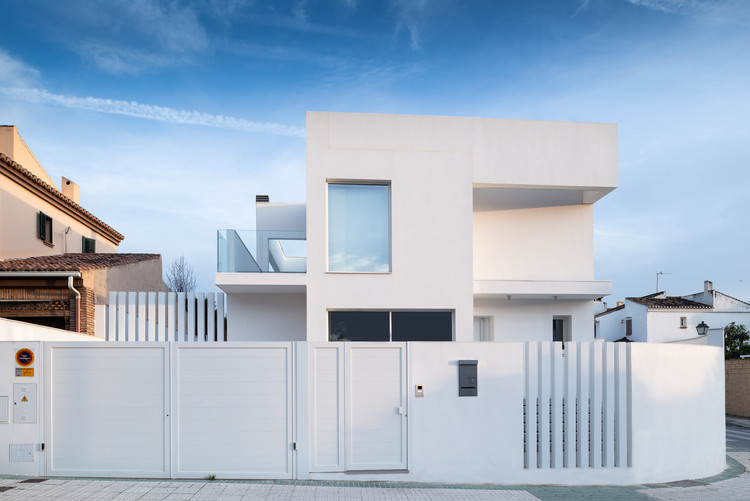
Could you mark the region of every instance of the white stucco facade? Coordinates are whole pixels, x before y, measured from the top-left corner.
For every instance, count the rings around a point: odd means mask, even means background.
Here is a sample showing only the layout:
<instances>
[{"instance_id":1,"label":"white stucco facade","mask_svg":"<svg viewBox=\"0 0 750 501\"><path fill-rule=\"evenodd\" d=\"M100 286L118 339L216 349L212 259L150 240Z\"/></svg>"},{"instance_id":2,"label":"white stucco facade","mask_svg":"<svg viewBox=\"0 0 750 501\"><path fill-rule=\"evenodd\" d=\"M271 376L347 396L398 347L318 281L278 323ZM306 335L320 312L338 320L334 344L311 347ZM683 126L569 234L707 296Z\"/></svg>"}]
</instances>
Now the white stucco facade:
<instances>
[{"instance_id":1,"label":"white stucco facade","mask_svg":"<svg viewBox=\"0 0 750 501\"><path fill-rule=\"evenodd\" d=\"M252 321L249 311L272 308L296 320L305 315L304 340L328 341L330 311L451 311L454 341L473 341L475 316L485 318L490 330L486 338L498 341L551 340L553 319L561 320L566 340L593 340L593 300L611 292L611 282L595 280L593 265L593 203L617 187L617 132L614 124L600 124L466 118L309 112L307 116L307 169L305 205L258 202L257 231L295 234L303 221L306 244L305 273L266 273L265 243L256 245L260 254L246 263L265 271L244 272L230 265L216 275L216 284L228 294L229 333L233 340L299 340L297 328L284 336L277 329L242 327ZM389 186L390 270L376 273L329 271L329 188L330 183L373 184ZM277 300L273 308L257 294L272 293ZM228 248L239 239L234 232L227 238ZM243 243L251 254L256 244ZM296 296L294 300L281 299L279 294ZM263 322L272 321L270 315L263 315Z\"/></svg>"},{"instance_id":2,"label":"white stucco facade","mask_svg":"<svg viewBox=\"0 0 750 501\"><path fill-rule=\"evenodd\" d=\"M5 158L0 161L0 233L3 237L0 241L0 259L18 258L83 252L83 237L95 241L97 253L114 253L123 236L79 206L79 186L64 177L59 188L54 183L20 136L15 126L0 126L0 152ZM51 218L49 241L40 240L37 226L40 212ZM11 163L17 164L27 175Z\"/></svg>"}]
</instances>

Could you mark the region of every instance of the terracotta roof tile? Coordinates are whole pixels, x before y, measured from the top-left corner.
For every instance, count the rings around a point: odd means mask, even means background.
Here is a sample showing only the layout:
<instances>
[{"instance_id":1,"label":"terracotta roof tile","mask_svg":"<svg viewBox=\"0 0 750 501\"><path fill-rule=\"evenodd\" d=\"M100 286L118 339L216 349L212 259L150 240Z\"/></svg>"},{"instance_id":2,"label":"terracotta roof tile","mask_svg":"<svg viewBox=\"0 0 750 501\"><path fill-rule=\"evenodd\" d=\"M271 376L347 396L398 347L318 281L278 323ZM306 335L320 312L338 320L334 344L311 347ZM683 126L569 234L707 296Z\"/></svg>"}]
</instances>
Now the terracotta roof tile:
<instances>
[{"instance_id":1,"label":"terracotta roof tile","mask_svg":"<svg viewBox=\"0 0 750 501\"><path fill-rule=\"evenodd\" d=\"M661 296L665 293L661 292L641 297L627 297L626 299L630 301L650 308L681 309L711 309L711 306L707 305L680 297L666 296Z\"/></svg>"},{"instance_id":2,"label":"terracotta roof tile","mask_svg":"<svg viewBox=\"0 0 750 501\"><path fill-rule=\"evenodd\" d=\"M161 258L159 254L122 254L110 253L88 254L70 254L43 256L16 259L0 260L0 271L79 271L119 266L153 260Z\"/></svg>"},{"instance_id":3,"label":"terracotta roof tile","mask_svg":"<svg viewBox=\"0 0 750 501\"><path fill-rule=\"evenodd\" d=\"M124 238L124 236L69 198L64 195L55 187L50 185L1 152L0 154L0 161L13 170L68 206L96 225L99 226L121 242Z\"/></svg>"}]
</instances>

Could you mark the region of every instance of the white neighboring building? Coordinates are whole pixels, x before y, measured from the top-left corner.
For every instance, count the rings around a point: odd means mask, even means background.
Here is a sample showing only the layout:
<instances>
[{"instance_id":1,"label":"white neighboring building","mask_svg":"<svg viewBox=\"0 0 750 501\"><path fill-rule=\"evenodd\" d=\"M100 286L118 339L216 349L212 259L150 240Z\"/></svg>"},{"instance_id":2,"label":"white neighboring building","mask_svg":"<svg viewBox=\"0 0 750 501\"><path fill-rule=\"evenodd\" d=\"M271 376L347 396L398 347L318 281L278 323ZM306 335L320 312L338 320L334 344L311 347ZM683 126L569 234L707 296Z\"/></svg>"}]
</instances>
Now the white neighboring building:
<instances>
[{"instance_id":1,"label":"white neighboring building","mask_svg":"<svg viewBox=\"0 0 750 501\"><path fill-rule=\"evenodd\" d=\"M230 340L347 340L376 341L450 340L455 341L593 340L594 299L611 293L611 282L594 280L593 253L593 204L617 186L617 129L615 124L580 123L445 117L308 112L307 117L307 204L280 204L258 197L256 232L225 230L219 232L219 268L215 284L226 292Z\"/></svg>"},{"instance_id":2,"label":"white neighboring building","mask_svg":"<svg viewBox=\"0 0 750 501\"><path fill-rule=\"evenodd\" d=\"M665 292L658 292L647 296L626 298L625 302L596 315L595 319L597 338L606 341L615 341L624 340L642 342L677 342L723 346L723 328L731 322L750 326L750 304L714 290L712 282L705 280L703 292L682 296L667 296ZM696 328L702 322L709 326L707 335L699 335Z\"/></svg>"}]
</instances>

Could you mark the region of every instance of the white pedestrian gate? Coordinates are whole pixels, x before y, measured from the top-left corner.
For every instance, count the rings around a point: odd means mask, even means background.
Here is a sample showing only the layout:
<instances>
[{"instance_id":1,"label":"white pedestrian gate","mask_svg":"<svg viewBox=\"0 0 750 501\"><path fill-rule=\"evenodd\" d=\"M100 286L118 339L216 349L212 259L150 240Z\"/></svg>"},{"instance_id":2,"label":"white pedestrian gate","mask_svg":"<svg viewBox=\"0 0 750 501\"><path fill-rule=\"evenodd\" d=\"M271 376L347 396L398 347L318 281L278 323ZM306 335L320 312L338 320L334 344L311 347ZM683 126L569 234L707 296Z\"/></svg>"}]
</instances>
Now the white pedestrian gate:
<instances>
[{"instance_id":1,"label":"white pedestrian gate","mask_svg":"<svg viewBox=\"0 0 750 501\"><path fill-rule=\"evenodd\" d=\"M352 471L395 471L407 469L407 391L406 343L309 343L310 419L310 471L324 473Z\"/></svg>"},{"instance_id":2,"label":"white pedestrian gate","mask_svg":"<svg viewBox=\"0 0 750 501\"><path fill-rule=\"evenodd\" d=\"M405 343L392 343L387 345L371 343L347 343L345 352L346 396L346 467L348 471L367 470L407 470L406 349Z\"/></svg>"}]
</instances>

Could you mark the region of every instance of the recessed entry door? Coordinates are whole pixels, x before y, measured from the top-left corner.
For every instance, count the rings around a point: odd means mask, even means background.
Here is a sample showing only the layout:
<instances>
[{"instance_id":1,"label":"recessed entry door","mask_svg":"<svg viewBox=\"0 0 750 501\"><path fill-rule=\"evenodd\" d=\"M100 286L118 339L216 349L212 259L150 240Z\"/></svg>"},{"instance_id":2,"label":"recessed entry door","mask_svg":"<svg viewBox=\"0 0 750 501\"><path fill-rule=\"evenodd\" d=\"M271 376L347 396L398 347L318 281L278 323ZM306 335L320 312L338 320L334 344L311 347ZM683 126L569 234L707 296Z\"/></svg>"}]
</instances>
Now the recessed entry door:
<instances>
[{"instance_id":1,"label":"recessed entry door","mask_svg":"<svg viewBox=\"0 0 750 501\"><path fill-rule=\"evenodd\" d=\"M406 343L346 343L345 363L346 423L346 469L350 471L373 470L407 470L407 419L406 396Z\"/></svg>"}]
</instances>

